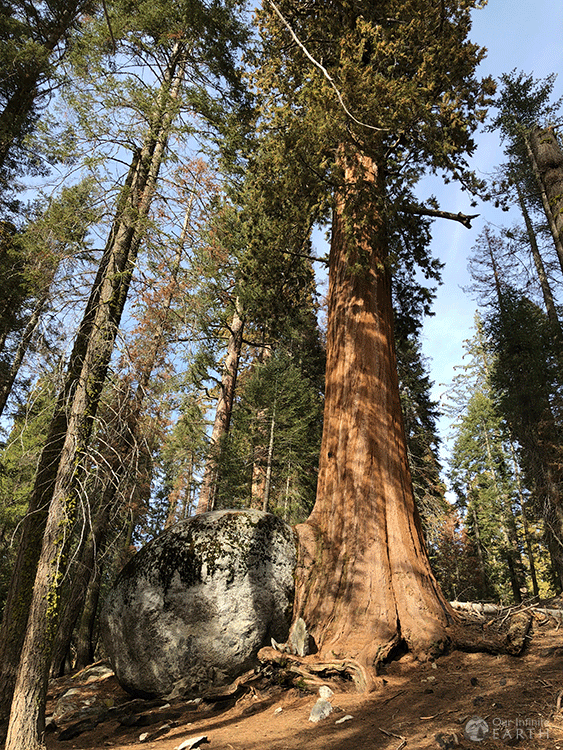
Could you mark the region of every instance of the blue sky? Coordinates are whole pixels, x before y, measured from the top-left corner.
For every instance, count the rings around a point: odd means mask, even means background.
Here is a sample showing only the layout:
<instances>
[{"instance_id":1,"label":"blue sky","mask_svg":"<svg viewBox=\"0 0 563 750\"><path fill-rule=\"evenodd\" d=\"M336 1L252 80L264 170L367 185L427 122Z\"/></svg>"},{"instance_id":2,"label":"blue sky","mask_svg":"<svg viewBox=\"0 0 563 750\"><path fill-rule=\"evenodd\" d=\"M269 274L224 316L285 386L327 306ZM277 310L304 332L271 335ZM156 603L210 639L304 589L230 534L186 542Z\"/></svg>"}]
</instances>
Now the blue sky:
<instances>
[{"instance_id":1,"label":"blue sky","mask_svg":"<svg viewBox=\"0 0 563 750\"><path fill-rule=\"evenodd\" d=\"M430 358L431 376L435 382L433 394L436 399L440 398L455 375L454 368L462 363L463 341L471 336L476 305L474 301L461 290L471 282L467 270L467 260L472 248L486 221L499 225L507 223L507 215L489 205L481 204L473 210L466 195L456 189L439 189L433 187L442 209L480 215L470 231L455 222L435 221L433 228L433 251L446 265L443 272L443 282L434 306L435 316L429 319L424 327L423 349L426 356ZM552 73L558 74L554 95L555 99L563 94L563 0L490 0L485 8L475 11L471 40L488 49L487 57L479 68L482 75L491 75L495 78L516 68L537 78L543 78ZM477 137L478 148L472 164L475 170L484 176L503 162L502 148L496 134L482 134ZM441 419L442 439L447 437L448 420Z\"/></svg>"}]
</instances>

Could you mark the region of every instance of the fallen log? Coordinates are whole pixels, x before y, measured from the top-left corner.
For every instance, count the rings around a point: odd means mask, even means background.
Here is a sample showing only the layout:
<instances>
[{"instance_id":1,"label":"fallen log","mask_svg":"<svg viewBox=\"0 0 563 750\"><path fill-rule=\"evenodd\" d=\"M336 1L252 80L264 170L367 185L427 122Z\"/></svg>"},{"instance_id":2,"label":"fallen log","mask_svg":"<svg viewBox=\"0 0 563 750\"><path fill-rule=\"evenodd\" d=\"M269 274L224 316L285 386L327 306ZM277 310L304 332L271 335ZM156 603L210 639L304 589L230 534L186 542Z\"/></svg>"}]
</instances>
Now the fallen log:
<instances>
[{"instance_id":1,"label":"fallen log","mask_svg":"<svg viewBox=\"0 0 563 750\"><path fill-rule=\"evenodd\" d=\"M563 609L546 608L534 605L521 605L503 606L486 602L467 602L451 601L450 605L455 609L463 611L467 611L479 615L496 615L505 614L510 612L528 611L549 616L563 623Z\"/></svg>"}]
</instances>

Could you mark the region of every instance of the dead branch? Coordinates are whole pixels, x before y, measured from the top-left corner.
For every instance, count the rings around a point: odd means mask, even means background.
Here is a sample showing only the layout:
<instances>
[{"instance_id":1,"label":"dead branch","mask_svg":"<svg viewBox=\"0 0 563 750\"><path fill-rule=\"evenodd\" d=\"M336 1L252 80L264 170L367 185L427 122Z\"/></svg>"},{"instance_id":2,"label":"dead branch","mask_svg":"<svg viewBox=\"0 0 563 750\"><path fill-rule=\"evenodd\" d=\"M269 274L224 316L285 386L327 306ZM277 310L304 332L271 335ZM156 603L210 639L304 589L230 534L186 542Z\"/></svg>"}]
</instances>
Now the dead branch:
<instances>
[{"instance_id":1,"label":"dead branch","mask_svg":"<svg viewBox=\"0 0 563 750\"><path fill-rule=\"evenodd\" d=\"M414 206L401 207L401 211L410 214L428 216L434 218L442 218L457 221L470 230L472 220L478 217L480 214L471 215L467 215L460 212L456 213L435 209L431 209L423 206L413 205Z\"/></svg>"}]
</instances>

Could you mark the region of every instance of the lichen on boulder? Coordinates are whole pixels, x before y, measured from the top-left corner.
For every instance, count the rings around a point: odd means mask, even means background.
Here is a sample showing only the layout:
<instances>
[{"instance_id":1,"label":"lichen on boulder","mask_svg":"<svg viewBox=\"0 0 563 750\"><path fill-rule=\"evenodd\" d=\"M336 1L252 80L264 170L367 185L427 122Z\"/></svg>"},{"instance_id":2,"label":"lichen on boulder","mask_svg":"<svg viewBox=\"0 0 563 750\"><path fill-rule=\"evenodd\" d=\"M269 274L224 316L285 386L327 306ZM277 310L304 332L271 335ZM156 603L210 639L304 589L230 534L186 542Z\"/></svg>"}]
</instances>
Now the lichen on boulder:
<instances>
[{"instance_id":1,"label":"lichen on boulder","mask_svg":"<svg viewBox=\"0 0 563 750\"><path fill-rule=\"evenodd\" d=\"M296 538L290 526L273 515L255 510L233 511L229 510L202 514L178 523L141 549L121 571L106 600L102 614L102 630L107 651L119 682L130 694L143 697L166 696L175 690L191 698L211 688L228 683L255 665L258 650L272 639L286 641L292 614L296 557Z\"/></svg>"}]
</instances>

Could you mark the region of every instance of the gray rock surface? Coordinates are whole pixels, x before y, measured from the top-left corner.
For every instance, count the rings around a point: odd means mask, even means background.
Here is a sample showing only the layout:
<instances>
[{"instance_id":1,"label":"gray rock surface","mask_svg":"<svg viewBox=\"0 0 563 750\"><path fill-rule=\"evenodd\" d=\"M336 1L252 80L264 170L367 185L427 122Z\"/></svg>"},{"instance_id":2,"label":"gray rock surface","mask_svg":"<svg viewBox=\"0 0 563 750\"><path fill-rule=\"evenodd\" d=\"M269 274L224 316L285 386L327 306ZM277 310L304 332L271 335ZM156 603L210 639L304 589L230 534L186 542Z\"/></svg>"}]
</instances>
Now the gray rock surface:
<instances>
[{"instance_id":1,"label":"gray rock surface","mask_svg":"<svg viewBox=\"0 0 563 750\"><path fill-rule=\"evenodd\" d=\"M257 652L273 638L283 641L287 638L291 620L296 559L296 540L292 528L276 516L258 511L218 511L199 515L177 524L141 549L121 572L107 597L102 615L102 630L107 651L119 682L133 695L147 697L167 695L180 687L186 697L197 695L211 687L229 683L254 665Z\"/></svg>"},{"instance_id":2,"label":"gray rock surface","mask_svg":"<svg viewBox=\"0 0 563 750\"><path fill-rule=\"evenodd\" d=\"M309 717L309 721L316 723L327 717L333 711L333 707L329 701L324 698L319 698L316 703L312 708Z\"/></svg>"}]
</instances>

